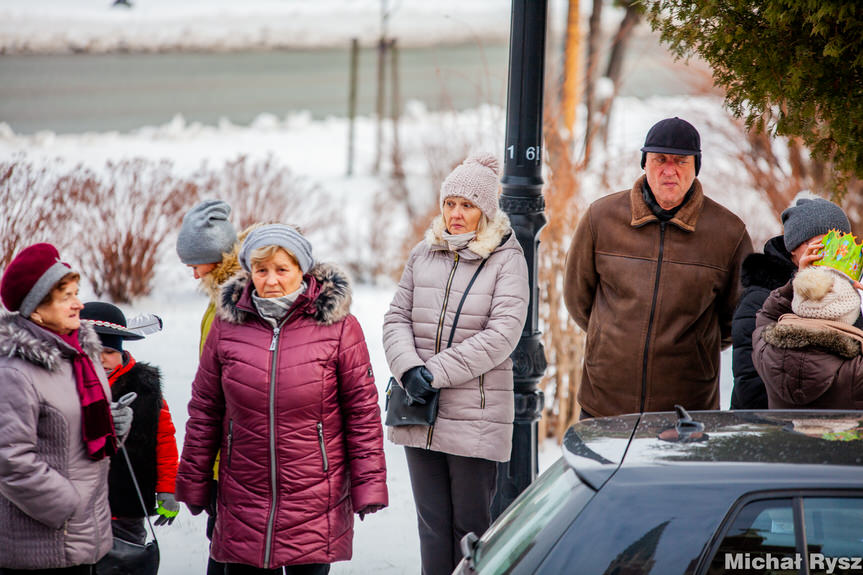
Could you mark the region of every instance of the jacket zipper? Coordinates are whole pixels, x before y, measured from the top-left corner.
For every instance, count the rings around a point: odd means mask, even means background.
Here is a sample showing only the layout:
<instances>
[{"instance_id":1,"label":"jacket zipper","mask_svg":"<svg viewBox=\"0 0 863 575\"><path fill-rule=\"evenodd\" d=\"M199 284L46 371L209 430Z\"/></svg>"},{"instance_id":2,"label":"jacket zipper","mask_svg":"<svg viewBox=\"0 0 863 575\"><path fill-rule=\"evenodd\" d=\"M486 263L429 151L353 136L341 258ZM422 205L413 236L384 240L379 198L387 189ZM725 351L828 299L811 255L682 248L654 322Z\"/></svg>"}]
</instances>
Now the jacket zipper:
<instances>
[{"instance_id":1,"label":"jacket zipper","mask_svg":"<svg viewBox=\"0 0 863 575\"><path fill-rule=\"evenodd\" d=\"M639 412L643 413L645 409L647 380L647 371L649 354L650 340L652 332L659 287L664 250L664 239L666 227L666 222L660 222L660 239L658 260L650 313L644 346L641 394Z\"/></svg>"},{"instance_id":2,"label":"jacket zipper","mask_svg":"<svg viewBox=\"0 0 863 575\"><path fill-rule=\"evenodd\" d=\"M233 425L233 419L229 420L227 440L226 451L227 449L227 457L226 464L228 468L230 468L232 452Z\"/></svg>"},{"instance_id":3,"label":"jacket zipper","mask_svg":"<svg viewBox=\"0 0 863 575\"><path fill-rule=\"evenodd\" d=\"M453 280L460 258L457 252L454 256L454 262L448 280L446 287L436 335L435 348L435 354L440 352L441 341L446 310ZM426 450L431 448L434 431L434 423L429 428L427 433Z\"/></svg>"},{"instance_id":4,"label":"jacket zipper","mask_svg":"<svg viewBox=\"0 0 863 575\"><path fill-rule=\"evenodd\" d=\"M317 427L318 439L323 460L323 471L326 472L328 471L328 460L325 445L324 439L323 426L322 422L318 422Z\"/></svg>"},{"instance_id":5,"label":"jacket zipper","mask_svg":"<svg viewBox=\"0 0 863 575\"><path fill-rule=\"evenodd\" d=\"M269 350L273 352L271 362L269 388L268 411L269 449L270 465L271 497L271 505L267 523L265 546L264 569L269 569L271 554L273 529L277 496L277 478L275 444L275 390L278 360L278 342L281 329L293 314L293 309L282 321L279 325L273 328L273 336Z\"/></svg>"},{"instance_id":6,"label":"jacket zipper","mask_svg":"<svg viewBox=\"0 0 863 575\"><path fill-rule=\"evenodd\" d=\"M481 409L485 409L486 399L485 400L484 381L484 374L479 375L479 382L480 398L481 400L480 405Z\"/></svg>"}]
</instances>

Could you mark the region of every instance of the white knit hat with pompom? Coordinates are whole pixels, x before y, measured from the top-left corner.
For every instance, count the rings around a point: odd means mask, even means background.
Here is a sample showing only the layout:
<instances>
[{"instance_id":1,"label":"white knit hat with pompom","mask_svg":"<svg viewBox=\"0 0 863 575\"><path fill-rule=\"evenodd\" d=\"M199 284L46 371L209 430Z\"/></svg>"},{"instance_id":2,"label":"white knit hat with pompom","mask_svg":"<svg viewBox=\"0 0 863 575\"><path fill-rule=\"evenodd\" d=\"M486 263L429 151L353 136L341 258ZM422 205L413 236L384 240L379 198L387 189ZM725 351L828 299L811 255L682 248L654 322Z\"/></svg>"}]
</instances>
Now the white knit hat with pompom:
<instances>
[{"instance_id":1,"label":"white knit hat with pompom","mask_svg":"<svg viewBox=\"0 0 863 575\"><path fill-rule=\"evenodd\" d=\"M860 314L861 300L857 290L853 287L848 279L836 272L824 267L810 266L798 272L793 281L793 290L792 311L800 317L840 321L852 325Z\"/></svg>"},{"instance_id":2,"label":"white knit hat with pompom","mask_svg":"<svg viewBox=\"0 0 863 575\"><path fill-rule=\"evenodd\" d=\"M444 200L449 197L462 197L474 203L486 216L489 220L493 220L497 214L499 203L499 163L497 157L490 153L479 153L468 156L463 163L458 166L450 173L441 186L440 195L440 206L443 210Z\"/></svg>"}]
</instances>

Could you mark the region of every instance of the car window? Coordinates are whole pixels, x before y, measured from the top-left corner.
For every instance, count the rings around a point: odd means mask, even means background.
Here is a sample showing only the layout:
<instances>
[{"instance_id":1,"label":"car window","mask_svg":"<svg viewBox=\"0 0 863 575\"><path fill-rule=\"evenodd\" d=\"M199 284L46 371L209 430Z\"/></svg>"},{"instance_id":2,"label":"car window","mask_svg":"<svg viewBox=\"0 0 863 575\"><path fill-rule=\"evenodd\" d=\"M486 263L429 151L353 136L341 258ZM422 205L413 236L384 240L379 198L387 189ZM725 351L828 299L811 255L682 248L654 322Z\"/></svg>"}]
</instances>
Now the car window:
<instances>
[{"instance_id":1,"label":"car window","mask_svg":"<svg viewBox=\"0 0 863 575\"><path fill-rule=\"evenodd\" d=\"M804 519L807 547L810 554L816 553L829 557L863 557L863 498L845 498L807 497L803 499L804 505Z\"/></svg>"},{"instance_id":2,"label":"car window","mask_svg":"<svg viewBox=\"0 0 863 575\"><path fill-rule=\"evenodd\" d=\"M822 558L848 558L863 557L863 497L802 497L803 519L802 528L794 521L794 499L790 497L754 501L748 504L738 513L710 564L708 575L730 573L755 572L767 575L795 575L800 572L802 558L797 551L797 529L803 529L807 548L810 573L820 573L830 564Z\"/></svg>"},{"instance_id":3,"label":"car window","mask_svg":"<svg viewBox=\"0 0 863 575\"><path fill-rule=\"evenodd\" d=\"M561 458L515 500L512 504L479 540L475 553L475 570L479 573L506 573L526 554L535 543L540 532L558 513L565 512L573 519L595 492L580 481L572 469Z\"/></svg>"},{"instance_id":4,"label":"car window","mask_svg":"<svg viewBox=\"0 0 863 575\"><path fill-rule=\"evenodd\" d=\"M798 571L795 561L796 557L795 524L791 497L755 501L746 505L738 514L725 536L710 565L708 575L717 575L736 572L756 572L766 575L796 575Z\"/></svg>"}]
</instances>

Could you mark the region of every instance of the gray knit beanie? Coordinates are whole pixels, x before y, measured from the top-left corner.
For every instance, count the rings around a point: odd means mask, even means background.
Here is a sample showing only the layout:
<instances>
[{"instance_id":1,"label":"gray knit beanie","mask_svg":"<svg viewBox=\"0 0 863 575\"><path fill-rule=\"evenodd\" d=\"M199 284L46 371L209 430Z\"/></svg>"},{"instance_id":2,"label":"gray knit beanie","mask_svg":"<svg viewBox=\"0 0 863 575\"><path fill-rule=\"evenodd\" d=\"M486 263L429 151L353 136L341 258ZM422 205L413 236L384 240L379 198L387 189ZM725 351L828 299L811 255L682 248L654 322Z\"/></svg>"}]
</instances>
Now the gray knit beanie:
<instances>
[{"instance_id":1,"label":"gray knit beanie","mask_svg":"<svg viewBox=\"0 0 863 575\"><path fill-rule=\"evenodd\" d=\"M194 207L185 214L177 240L176 248L180 260L187 265L195 265L221 262L223 254L231 251L237 240L236 232L233 226L228 220L231 210L230 206L225 202L220 200L205 200Z\"/></svg>"},{"instance_id":2,"label":"gray knit beanie","mask_svg":"<svg viewBox=\"0 0 863 575\"><path fill-rule=\"evenodd\" d=\"M314 264L311 245L308 240L293 227L282 224L270 224L253 229L245 239L240 250L239 259L242 266L247 272L251 272L251 255L254 250L273 245L281 247L293 255L305 275Z\"/></svg>"},{"instance_id":3,"label":"gray knit beanie","mask_svg":"<svg viewBox=\"0 0 863 575\"><path fill-rule=\"evenodd\" d=\"M792 284L794 293L792 301L792 311L800 317L838 321L849 324L854 324L861 311L861 299L857 291L851 284L850 280L839 273L828 268L810 266L797 273Z\"/></svg>"},{"instance_id":4,"label":"gray knit beanie","mask_svg":"<svg viewBox=\"0 0 863 575\"><path fill-rule=\"evenodd\" d=\"M786 249L790 252L811 238L819 235L828 233L832 228L845 233L851 233L851 227L847 216L839 206L827 200L819 198L808 199L801 198L792 206L784 210L781 215L784 231L784 242Z\"/></svg>"},{"instance_id":5,"label":"gray knit beanie","mask_svg":"<svg viewBox=\"0 0 863 575\"><path fill-rule=\"evenodd\" d=\"M493 220L497 213L499 203L498 192L499 187L498 160L493 154L488 153L470 154L467 159L450 173L442 184L440 192L440 206L443 210L444 199L454 196L465 198L477 206L489 220Z\"/></svg>"}]
</instances>

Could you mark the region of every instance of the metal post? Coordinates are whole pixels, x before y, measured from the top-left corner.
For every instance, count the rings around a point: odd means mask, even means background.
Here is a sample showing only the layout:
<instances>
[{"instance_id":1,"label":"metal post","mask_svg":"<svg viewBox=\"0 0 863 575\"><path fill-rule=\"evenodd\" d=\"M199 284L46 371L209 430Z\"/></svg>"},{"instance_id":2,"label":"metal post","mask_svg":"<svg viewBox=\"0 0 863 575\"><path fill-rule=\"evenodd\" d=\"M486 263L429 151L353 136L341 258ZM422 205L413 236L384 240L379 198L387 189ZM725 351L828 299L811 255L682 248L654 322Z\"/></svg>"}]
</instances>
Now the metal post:
<instances>
[{"instance_id":1,"label":"metal post","mask_svg":"<svg viewBox=\"0 0 863 575\"><path fill-rule=\"evenodd\" d=\"M358 68L359 50L359 43L357 38L353 38L351 42L350 61L349 90L349 95L348 116L349 120L348 143L347 176L353 176L354 154L354 140L357 99Z\"/></svg>"},{"instance_id":2,"label":"metal post","mask_svg":"<svg viewBox=\"0 0 863 575\"><path fill-rule=\"evenodd\" d=\"M530 302L527 319L518 345L512 355L514 375L515 415L511 461L499 465L496 497L492 504L492 516L496 517L535 479L538 471L538 422L543 408L543 392L537 387L547 365L538 327L538 287L537 282L539 233L546 223L544 212L545 204L542 194L542 129L547 0L513 0L511 25L506 135L501 207L509 216L515 233L524 251L528 266L530 287Z\"/></svg>"}]
</instances>

